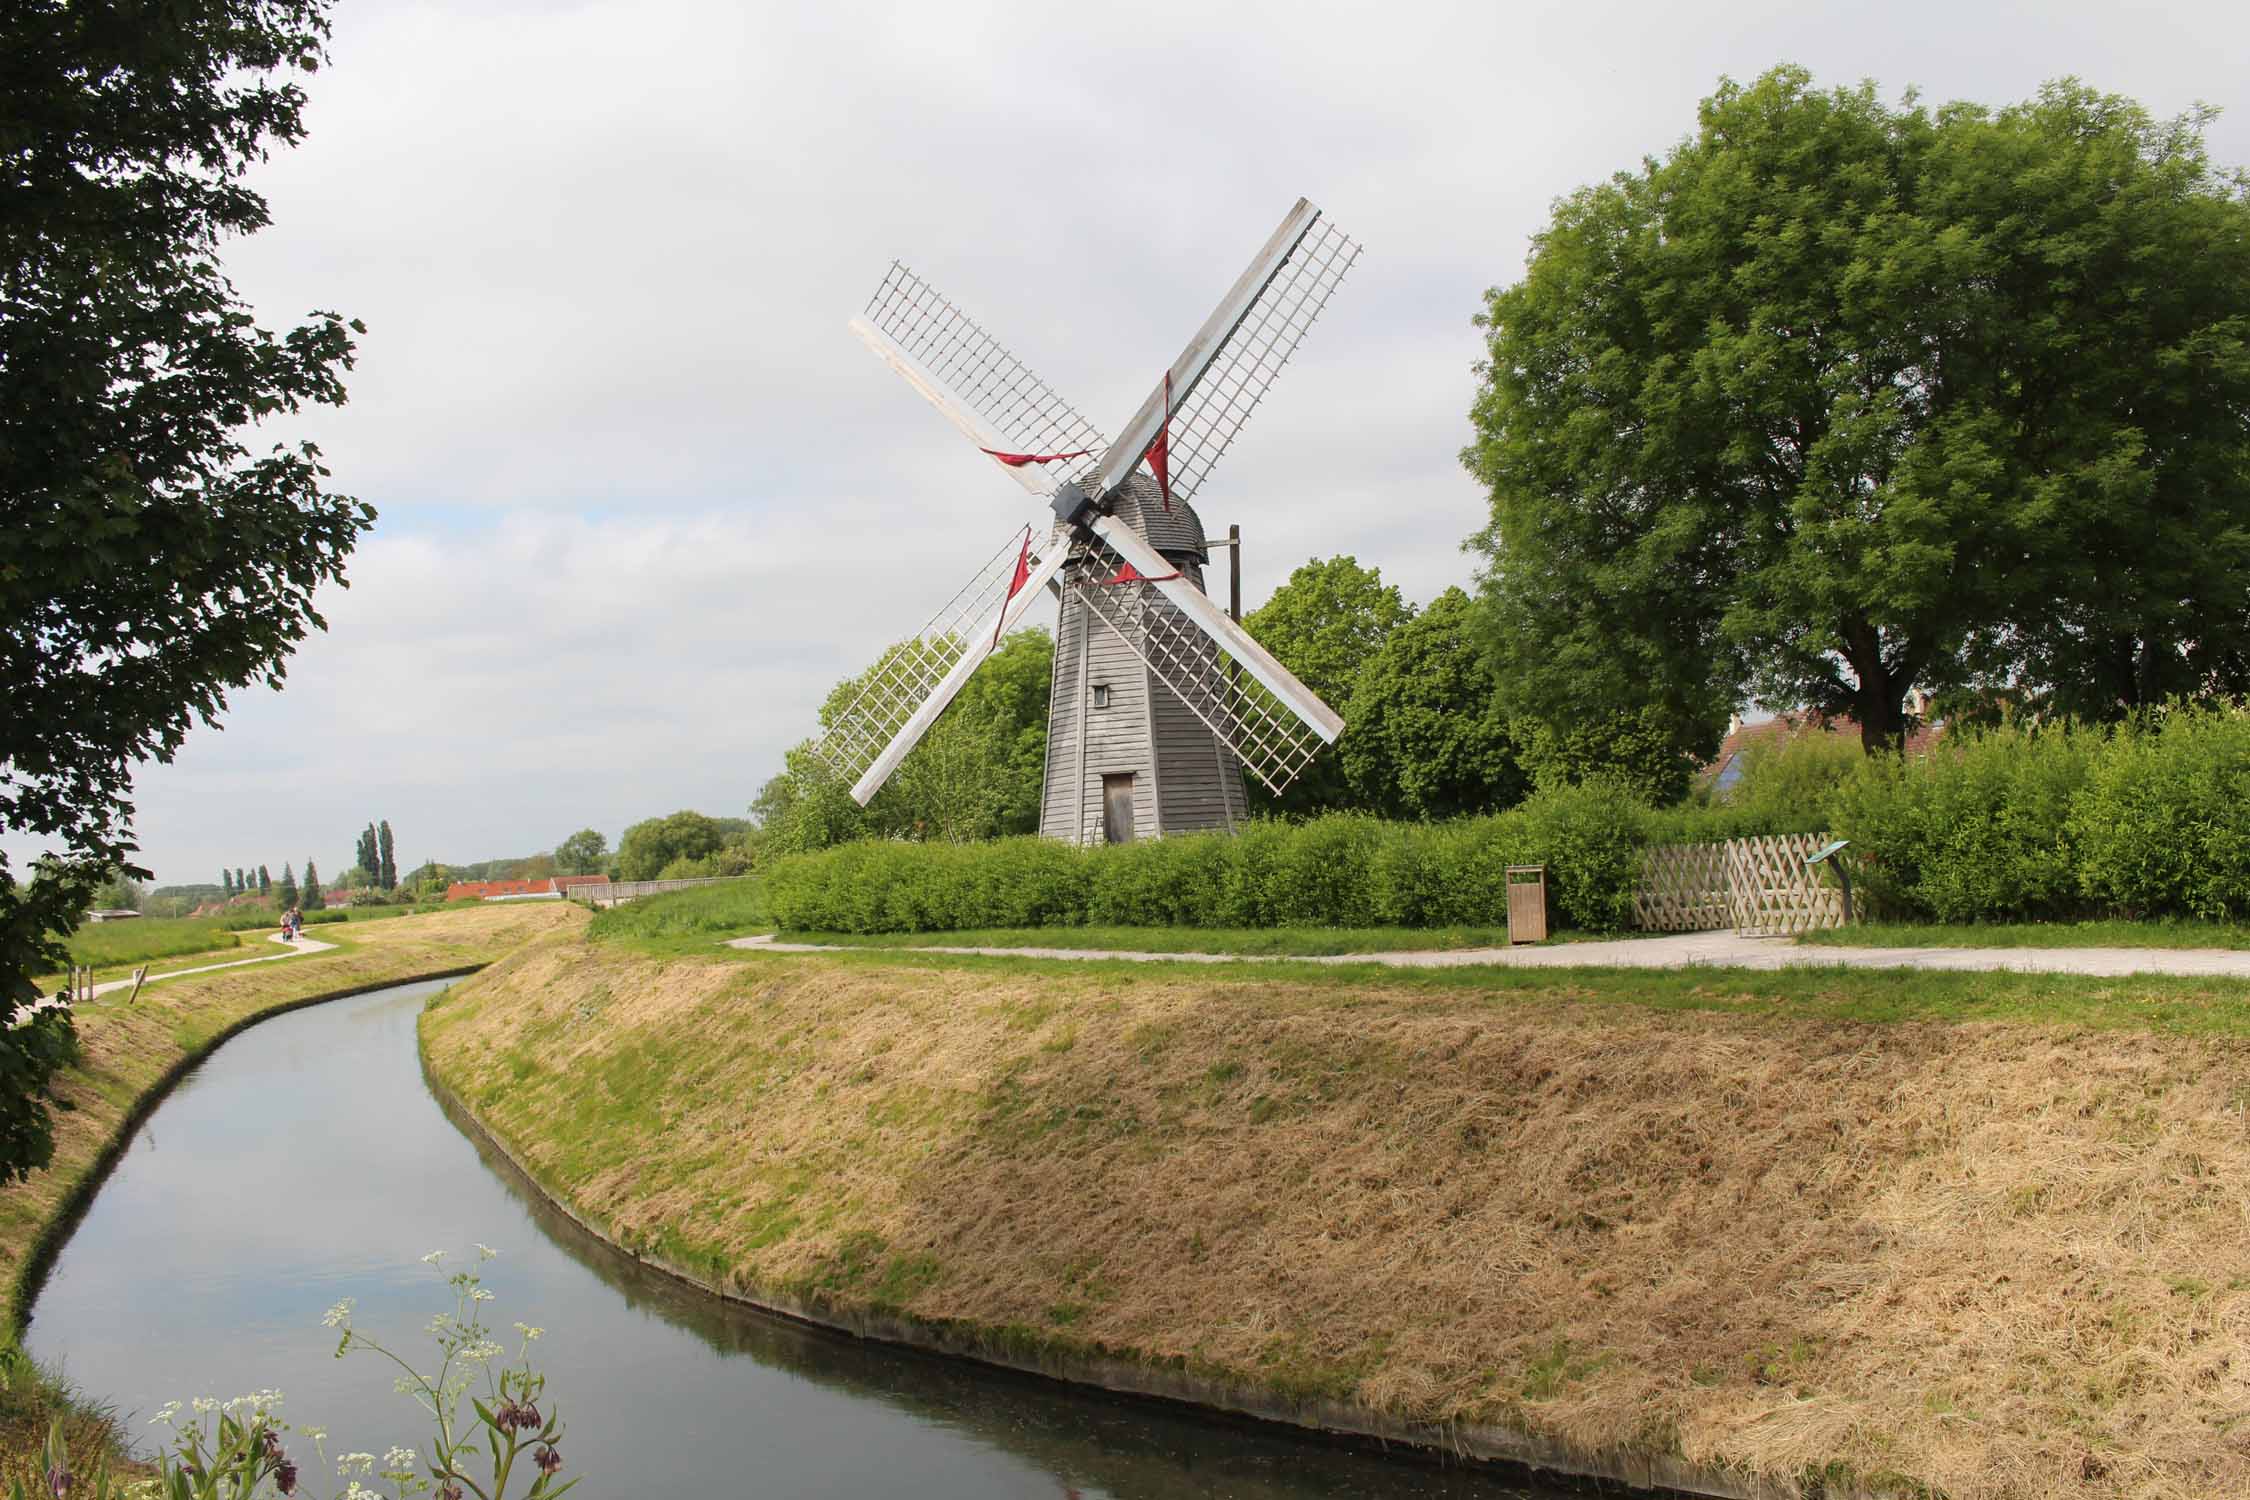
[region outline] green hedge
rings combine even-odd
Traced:
[[[788,930],[868,933],[1101,924],[1230,927],[1495,925],[1504,920],[1503,870],[1511,863],[1547,865],[1550,913],[1557,925],[1598,931],[1626,927],[1642,848],[1822,829],[1851,840],[1856,886],[1870,912],[1903,919],[1973,922],[2112,917],[2250,921],[2250,711],[2180,709],[2121,729],[2015,728],[1950,736],[1922,756],[1865,758],[1854,743],[1822,735],[1756,753],[1737,797],[1651,812],[1609,785],[1547,790],[1501,815],[1423,825],[1336,814],[1301,823],[1257,822],[1238,836],[1202,835],[1083,850],[1032,837],[969,846],[867,841],[775,862],[766,884],[772,918]]]
[[[1830,796],[1830,828],[1853,842],[1855,868],[1875,907],[1888,915],[1962,922],[2102,917],[2250,920],[2250,713],[2175,709],[2148,726],[2107,730],[2009,729],[1943,741],[1929,753],[1904,761],[1868,760]]]
[[[1237,835],[1207,834],[1081,849],[1033,836],[966,845],[865,841],[775,861],[764,880],[772,920],[788,931],[870,933],[1084,925],[1223,927],[1493,925],[1505,919],[1504,870],[1509,864],[1546,864],[1551,919],[1559,926],[1606,930],[1626,926],[1649,814],[1614,788],[1592,785],[1541,792],[1507,814],[1418,825],[1340,813],[1300,823],[1257,822]]]

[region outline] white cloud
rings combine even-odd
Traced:
[[[2069,72],[2165,111],[2234,100],[2250,19],[2237,5],[1749,4],[1027,5],[448,4],[341,0],[333,66],[311,81],[310,139],[260,172],[276,227],[230,252],[235,278],[270,324],[329,306],[369,322],[350,407],[310,422],[345,487],[384,513],[283,695],[244,694],[228,724],[141,779],[141,838],[162,879],[205,879],[219,863],[343,856],[369,817],[390,816],[408,857],[485,858],[684,805],[739,813],[836,676],[931,609],[1030,510],[842,329],[895,255],[958,298],[1106,428],[1120,423],[1294,195],[1309,194],[1368,246],[1366,257],[1200,502],[1210,524],[1244,523],[1251,602],[1306,556],[1350,550],[1424,600],[1470,572],[1459,541],[1482,520],[1478,493],[1460,470],[1480,291],[1513,277],[1553,198],[1676,141],[1717,78],[1801,60],[1823,78],[2005,102]],[[2212,135],[2222,161],[2250,161],[2250,117],[2226,117]]]

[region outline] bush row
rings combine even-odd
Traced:
[[[1605,784],[1545,790],[1506,814],[1441,823],[1395,823],[1352,814],[1253,825],[1239,836],[1202,835],[1083,850],[1032,837],[965,846],[871,841],[776,861],[766,883],[772,918],[788,930],[868,933],[1078,925],[1169,925],[1218,927],[1495,925],[1505,919],[1504,870],[1510,864],[1546,864],[1551,918],[1557,925],[1598,930],[1628,926],[1641,850],[1656,845],[1823,829],[1851,841],[1856,882],[1870,911],[1891,917],[1961,922],[2118,917],[2250,921],[2250,712],[2176,709],[2142,725],[2103,730],[2052,727],[1958,734],[1914,758],[1864,757],[1855,743],[1818,735],[1756,756],[1737,796],[1652,812]]]
[[[1083,849],[1032,836],[965,845],[865,841],[776,861],[767,874],[765,893],[771,918],[787,931],[872,933],[1086,925],[1168,925],[1204,927],[1492,925],[1505,921],[1505,869],[1511,864],[1545,864],[1551,922],[1563,926],[1607,930],[1627,925],[1647,812],[1609,786],[1591,785],[1545,791],[1501,815],[1427,824],[1389,822],[1358,814],[1334,814],[1299,823],[1257,822],[1237,835],[1194,835]]]
[[[2238,711],[2173,711],[2149,726],[2111,730],[2009,729],[1961,739],[1909,761],[1870,760],[1837,785],[1830,797],[1829,826],[1851,840],[1869,895],[1889,914],[1959,922],[2087,917],[2250,919],[2250,714]]]

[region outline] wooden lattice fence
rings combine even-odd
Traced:
[[[1805,860],[1828,842],[1826,834],[1789,834],[1655,848],[1647,851],[1633,900],[1639,927],[1660,931],[1707,931],[1731,927],[1745,935],[1781,935],[1844,925],[1841,891]]]

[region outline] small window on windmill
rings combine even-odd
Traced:
[[[1106,684],[1094,684],[1092,688],[1092,707],[1097,710],[1109,708],[1110,704],[1110,687]]]

